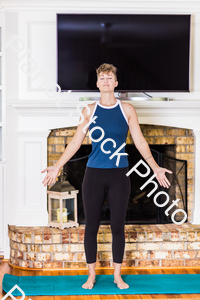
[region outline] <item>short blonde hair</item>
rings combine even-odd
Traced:
[[[101,72],[108,74],[108,73],[112,72],[114,75],[116,81],[117,79],[117,68],[112,64],[103,63],[102,65],[101,65],[96,69],[97,77],[98,78]]]

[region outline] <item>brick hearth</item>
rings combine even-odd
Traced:
[[[180,267],[185,266],[192,267],[200,265],[200,225],[194,225],[189,223],[185,223],[181,225],[170,224],[160,225],[125,225],[125,249],[122,267]],[[84,237],[85,225],[81,225],[76,228],[70,228],[61,230],[47,227],[20,227],[9,225],[8,230],[10,241],[10,264],[14,266],[30,269],[59,269],[86,268],[87,266],[84,249]],[[110,225],[100,225],[97,237],[97,267],[113,267],[112,258],[112,235]]]

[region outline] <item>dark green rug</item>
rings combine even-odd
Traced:
[[[96,275],[96,282],[93,289],[85,289],[81,287],[86,281],[89,275],[83,275],[65,276],[67,275],[59,276],[16,276],[8,274],[4,274],[2,285],[3,289],[6,293],[12,289],[16,284],[23,290],[26,296],[57,295],[93,295],[130,294],[183,294],[200,293],[200,274],[164,274],[142,275],[121,275],[122,279],[129,285],[129,289],[119,289],[113,281],[115,276],[111,275]],[[22,294],[16,289],[11,293],[15,296],[19,296]]]

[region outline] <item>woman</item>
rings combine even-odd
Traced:
[[[165,168],[159,167],[155,161],[148,145],[140,129],[135,109],[131,104],[121,102],[114,97],[114,90],[118,84],[116,72],[118,70],[113,65],[104,63],[96,70],[97,74],[97,87],[100,89],[101,97],[97,102],[88,105],[90,111],[84,106],[82,113],[84,117],[82,123],[79,124],[75,133],[71,141],[60,158],[54,165],[43,170],[42,173],[48,171],[43,181],[44,186],[53,184],[58,174],[61,167],[75,154],[80,147],[86,135],[89,125],[90,137],[92,140],[92,151],[89,157],[86,168],[82,186],[82,193],[86,224],[85,229],[84,243],[86,258],[89,270],[89,275],[87,280],[81,287],[88,289],[93,288],[95,281],[95,272],[97,248],[97,234],[100,222],[101,212],[106,188],[111,216],[110,220],[112,233],[112,247],[114,270],[114,281],[121,290],[130,286],[124,282],[121,277],[121,266],[123,258],[125,243],[124,226],[131,188],[130,183],[130,178],[125,174],[129,171],[127,155],[124,150],[128,129],[129,129],[135,145],[143,157],[152,169],[160,185],[164,187],[169,187],[170,183],[166,177],[164,172],[173,173]]]

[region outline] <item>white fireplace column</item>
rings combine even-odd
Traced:
[[[47,161],[47,138],[50,131],[16,131],[16,135],[18,136],[18,141],[19,153],[18,157],[19,167],[17,171],[18,175],[18,205],[16,217],[16,225],[33,226],[40,226],[47,225],[48,222],[46,189],[42,186],[42,181],[45,174],[40,171],[44,169],[44,162]]]
[[[47,200],[47,185],[45,188],[42,182],[47,173],[41,173],[47,166],[47,139],[51,131],[51,129],[74,126],[78,125],[78,119],[79,115],[74,102],[68,107],[61,107],[55,102],[52,107],[48,100],[42,103],[27,101],[21,101],[7,105],[7,140],[6,147],[7,151],[6,156],[7,165],[6,180],[6,195],[7,203],[6,212],[6,217],[7,224],[19,226],[46,226],[48,223]],[[73,109],[72,117],[69,116]]]

